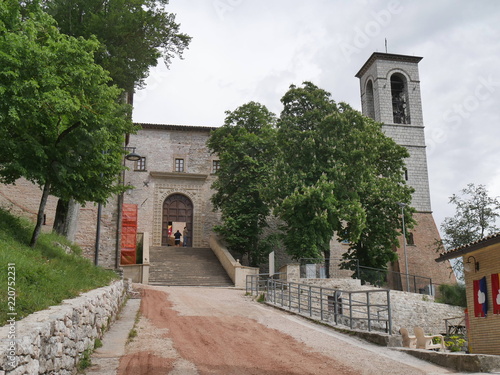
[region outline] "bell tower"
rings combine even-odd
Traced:
[[[405,178],[408,184],[416,190],[413,195],[412,204],[418,212],[431,212],[431,208],[423,121],[418,63],[423,58],[419,57],[382,53],[374,53],[355,76],[360,79],[362,110],[363,114],[383,124],[384,133],[409,150],[410,157],[406,161],[406,167]]]
[[[449,263],[439,264],[435,262],[436,254],[436,242],[440,237],[432,215],[430,197],[428,173],[418,65],[422,57],[383,53],[376,52],[371,55],[356,75],[360,80],[361,101],[363,114],[383,124],[382,129],[385,134],[390,137],[398,144],[405,147],[410,154],[406,161],[405,179],[408,185],[414,188],[411,205],[418,211],[413,215],[417,223],[409,234],[407,244],[403,247],[403,240],[401,235],[398,251],[399,261],[392,265],[393,270],[406,273],[405,257],[403,250],[405,248],[408,265],[408,274],[432,278],[432,284],[451,283],[456,280],[450,273]]]

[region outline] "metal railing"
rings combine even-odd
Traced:
[[[250,275],[246,276],[246,294],[256,295],[267,290],[267,280],[272,279],[279,279],[283,277],[286,278],[286,274],[282,273],[276,273],[272,275],[268,273],[262,273],[264,274]]]
[[[354,270],[341,269],[342,259],[332,259],[330,261],[330,277],[352,277],[356,279],[360,279],[362,283],[394,290],[404,291],[435,296],[435,286],[432,282],[432,278],[370,267],[362,266],[357,262]],[[300,260],[300,278],[326,278],[326,273],[324,260],[304,258]]]
[[[373,286],[388,288],[394,290],[405,291],[415,293],[431,295],[431,296],[435,295],[435,286],[432,282],[432,278],[398,272],[388,270],[384,270],[362,266],[357,266],[356,275],[358,279],[362,280],[363,283],[368,283]]]
[[[392,323],[390,303],[390,290],[350,291],[339,290],[277,280],[269,278],[266,283],[265,292],[267,302],[296,313],[329,323],[346,326],[350,328],[369,331],[376,330],[388,333],[392,332]]]

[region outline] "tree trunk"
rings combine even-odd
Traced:
[[[73,199],[66,201],[62,199],[59,199],[57,205],[55,218],[53,228],[54,231],[59,234],[66,237],[68,240],[73,241],[75,235],[80,205]]]
[[[44,220],[44,212],[45,208],[50,192],[50,183],[45,183],[41,199],[37,216],[37,221],[29,246],[33,248],[35,247],[37,241],[41,231]]]
[[[54,221],[53,227],[53,231],[59,234],[64,236],[65,230],[65,225],[68,212],[68,208],[69,202],[65,200],[61,199],[58,199]]]

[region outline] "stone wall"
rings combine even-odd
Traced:
[[[96,338],[102,338],[103,334],[116,318],[119,311],[125,300],[126,294],[126,283],[122,280],[114,283],[109,286],[93,290],[74,299],[63,301],[61,305],[51,307],[45,310],[34,313],[12,325],[9,324],[0,328],[0,375],[43,374],[75,374],[78,362],[84,351],[88,349],[93,350]]]

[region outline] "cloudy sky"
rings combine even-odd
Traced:
[[[471,182],[486,185],[492,196],[500,196],[500,3],[496,0],[423,0],[415,1],[391,0],[170,0],[169,11],[176,14],[182,30],[194,38],[182,61],[176,58],[168,70],[161,64],[152,70],[145,89],[138,91],[135,98],[134,122],[208,126],[221,126],[226,112],[250,101],[260,102],[278,115],[281,110],[280,99],[290,85],[310,81],[332,93],[333,100],[346,102],[360,110],[359,80],[353,77],[373,52],[385,52],[385,38],[389,53],[423,56],[419,64],[432,205],[438,227],[445,217],[454,215],[454,207],[448,204],[448,198]]]

